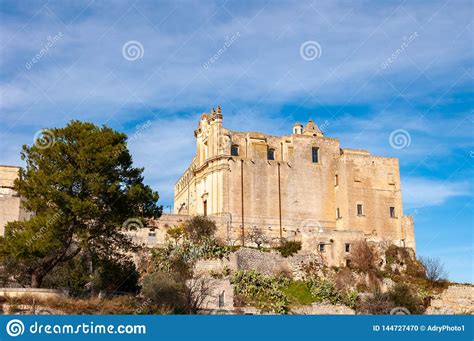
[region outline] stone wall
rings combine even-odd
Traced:
[[[68,295],[67,291],[58,290],[52,289],[30,288],[0,288],[0,297],[23,297],[28,296],[33,297],[39,299],[45,299],[56,298],[67,297]]]
[[[355,311],[347,306],[338,304],[334,305],[327,303],[312,303],[314,304],[296,307],[292,309],[293,314],[308,315],[354,315]]]
[[[201,313],[220,314],[226,314],[231,313],[234,309],[234,302],[233,287],[228,279],[211,279],[205,284],[209,287],[209,292],[203,301],[201,307]]]
[[[195,268],[197,272],[220,272],[227,268],[233,271],[246,270],[255,270],[264,274],[275,275],[284,272],[290,273],[296,278],[301,278],[303,274],[301,265],[313,259],[314,255],[308,252],[302,251],[292,256],[284,258],[278,251],[262,251],[255,249],[243,247],[232,253],[226,258],[221,259],[199,260]]]
[[[432,299],[430,305],[424,314],[438,314],[442,315],[449,314],[467,314],[471,315],[474,314],[474,285],[451,285],[445,290],[443,292]]]
[[[311,253],[301,251],[294,255],[286,258],[276,251],[263,252],[258,250],[247,248],[240,248],[235,254],[236,268],[239,270],[254,270],[266,274],[290,273],[296,278],[300,278],[303,274],[301,268],[301,264],[309,261],[312,257]]]

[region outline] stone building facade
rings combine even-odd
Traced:
[[[14,180],[19,176],[19,167],[11,166],[0,166],[0,236],[4,235],[5,226],[8,222],[28,219],[29,215],[26,211],[22,209],[20,204],[21,200],[20,196],[13,190],[13,186]]]
[[[316,124],[311,120],[304,126],[296,122],[290,134],[283,136],[273,136],[258,132],[234,132],[223,127],[223,116],[220,108],[202,115],[195,133],[196,143],[196,155],[175,185],[174,212],[180,215],[206,215],[218,218],[225,222],[219,230],[220,236],[233,243],[245,243],[249,234],[256,229],[262,232],[271,240],[293,239],[302,241],[304,249],[321,251],[337,264],[343,262],[352,241],[359,239],[390,242],[397,245],[415,249],[414,227],[412,217],[403,215],[402,199],[398,159],[370,155],[368,151],[342,148],[338,139],[326,137]]]

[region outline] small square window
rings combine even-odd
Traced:
[[[350,243],[345,243],[345,252],[348,253],[350,252]]]
[[[312,147],[312,162],[315,163],[319,163],[319,148],[317,147]]]
[[[357,204],[357,215],[359,216],[363,216],[363,205],[361,204]]]
[[[319,245],[319,252],[325,252],[325,244],[321,243]]]
[[[390,207],[390,217],[392,218],[396,218],[395,211],[395,207]]]

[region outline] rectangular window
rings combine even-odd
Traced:
[[[203,201],[203,215],[206,216],[207,216],[207,200]]]
[[[346,267],[350,267],[351,263],[350,264],[350,259],[346,259]]]
[[[361,204],[357,204],[357,215],[359,216],[363,216],[363,205]]]
[[[345,252],[348,253],[350,252],[350,243],[345,243]]]
[[[270,160],[275,160],[275,150],[273,149],[268,149],[267,154],[267,159]]]
[[[338,208],[336,208],[336,218],[339,219],[341,218],[340,209]]]
[[[360,169],[354,169],[354,181],[357,182],[361,182]]]
[[[325,244],[321,243],[319,245],[319,250],[320,252],[324,252],[325,250]]]
[[[231,148],[231,155],[234,156],[238,156],[239,154],[239,147],[236,145],[232,145]]]
[[[338,181],[338,174],[336,174],[334,178],[334,185],[337,186],[338,186],[339,182]]]
[[[312,147],[312,162],[315,163],[319,163],[319,148],[317,147]]]
[[[388,173],[388,184],[393,185],[395,184],[394,174],[392,173]]]
[[[390,207],[390,216],[391,218],[395,218],[396,217],[395,214],[395,207]]]
[[[218,307],[221,308],[225,306],[225,291],[223,291],[219,294],[218,299]]]

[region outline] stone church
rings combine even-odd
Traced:
[[[326,137],[311,119],[306,125],[295,123],[290,134],[283,136],[273,136],[258,132],[241,132],[231,131],[223,127],[223,115],[219,107],[202,115],[195,131],[196,153],[189,166],[175,184],[174,194],[174,214],[165,214],[159,219],[151,220],[147,227],[132,233],[136,241],[152,247],[166,244],[168,229],[185,221],[194,215],[207,215],[217,223],[219,239],[233,245],[256,245],[250,236],[261,235],[267,245],[277,245],[282,239],[302,241],[303,250],[321,253],[330,265],[344,265],[351,251],[351,243],[361,239],[376,242],[386,242],[415,249],[413,217],[403,215],[398,159],[370,155],[368,151],[342,148],[338,139]],[[18,167],[0,166],[0,236],[7,221],[27,219],[29,215],[20,208],[20,199],[12,189],[14,179],[18,176]]]
[[[196,143],[196,155],[175,186],[174,211],[176,215],[206,215],[218,218],[222,226],[219,231],[222,238],[234,243],[245,243],[248,235],[257,230],[268,236],[268,240],[302,240],[303,248],[326,253],[338,266],[350,251],[351,242],[360,239],[390,243],[415,249],[413,218],[403,214],[402,199],[398,159],[371,155],[368,151],[342,148],[338,139],[327,137],[310,118],[306,126],[296,122],[289,135],[273,136],[258,132],[241,132],[231,131],[223,127],[223,115],[219,106],[218,109],[202,115],[195,133]]]

